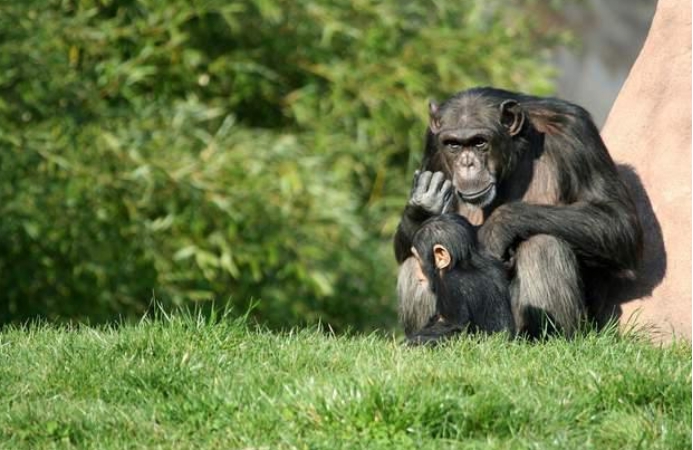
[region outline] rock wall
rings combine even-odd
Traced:
[[[655,340],[666,341],[676,335],[691,340],[691,68],[691,0],[660,0],[646,41],[608,117],[602,135],[615,160],[621,165],[622,173],[633,189],[645,229],[645,253],[638,283],[618,300],[622,325],[632,324],[649,329]]]

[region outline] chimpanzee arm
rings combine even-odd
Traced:
[[[508,288],[508,281],[502,264],[487,257],[475,254],[471,262],[466,262],[467,267],[456,267],[441,280],[437,286],[437,312],[451,322],[459,324],[461,328],[469,327],[469,331],[476,332],[492,333],[506,331],[513,335],[515,328],[510,303],[510,294]]]
[[[411,249],[413,236],[420,227],[422,223],[432,215],[421,208],[411,205],[407,205],[404,211],[400,222],[397,228],[394,238],[394,248],[396,260],[400,265],[407,257],[411,256]]]
[[[492,256],[503,259],[510,247],[537,234],[548,234],[566,241],[584,264],[595,267],[604,267],[616,270],[634,270],[642,247],[640,226],[635,210],[630,205],[614,200],[599,202],[579,202],[565,206],[539,205],[518,202],[505,204],[497,209],[479,231],[479,240]]]
[[[515,325],[512,313],[508,282],[502,264],[498,262],[489,262],[475,275],[477,287],[474,288],[477,293],[474,303],[470,305],[474,322],[479,330],[488,333],[507,331],[512,336],[515,332]]]
[[[445,179],[445,175],[441,172],[434,173],[429,171],[421,172],[417,170],[415,173],[410,198],[405,208],[394,238],[394,248],[396,260],[400,264],[411,255],[412,240],[415,233],[426,219],[442,213],[445,207],[450,201],[454,192],[450,180]]]

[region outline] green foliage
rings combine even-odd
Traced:
[[[199,0],[195,1],[29,0],[0,4],[0,323],[41,315],[54,319],[100,320],[142,314],[153,297],[170,306],[213,299],[245,309],[249,298],[257,299],[256,317],[274,326],[322,320],[336,327],[377,325],[392,317],[395,266],[389,245],[420,150],[428,101],[480,83],[546,94],[552,88],[545,53],[556,37],[545,33],[523,1],[349,1]]]
[[[614,333],[591,334],[568,341],[557,339],[543,343],[510,342],[499,336],[487,339],[464,337],[436,350],[404,348],[390,337],[325,336],[311,329],[279,334],[253,330],[225,318],[216,323],[191,316],[116,328],[59,328],[42,326],[23,329],[7,327],[0,335],[0,385],[5,390],[0,405],[0,449],[65,448],[126,448],[429,449],[452,448],[491,449],[691,449],[691,346],[684,341],[661,349],[631,336],[619,337]]]

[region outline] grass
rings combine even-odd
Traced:
[[[0,335],[0,448],[16,449],[67,448],[240,448],[299,448],[322,449],[347,448],[636,449],[691,449],[691,346],[683,342],[659,349],[633,336],[620,337],[614,333],[591,334],[569,342],[560,339],[538,344],[490,339],[462,338],[438,349],[404,348],[392,336],[330,336],[313,329],[281,333],[254,330],[233,319],[213,321],[183,315],[114,328],[63,328],[45,325],[5,329]]]

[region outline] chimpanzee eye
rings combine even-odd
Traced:
[[[473,138],[470,144],[476,148],[479,149],[485,148],[487,144],[487,140],[481,137],[475,137],[477,138]]]
[[[461,142],[456,140],[449,139],[443,141],[443,145],[448,148],[452,150],[458,150],[462,148],[462,144]]]

